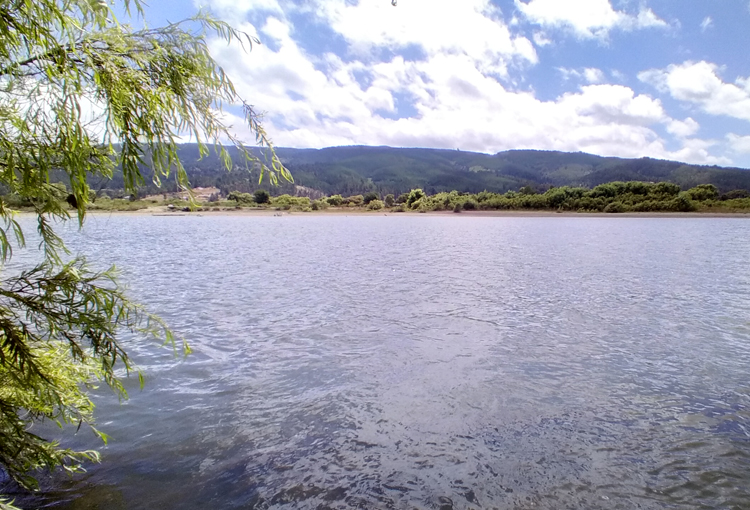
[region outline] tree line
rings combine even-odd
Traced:
[[[502,152],[494,155],[452,150],[355,146],[320,149],[301,149],[277,148],[278,157],[294,176],[294,182],[280,181],[279,187],[272,190],[274,194],[295,194],[295,186],[299,185],[317,190],[326,195],[353,196],[370,192],[399,195],[420,188],[430,195],[454,190],[471,193],[486,191],[502,193],[530,186],[542,192],[552,187],[570,186],[591,188],[614,181],[671,182],[686,190],[700,184],[713,184],[723,193],[736,189],[750,190],[750,172],[744,169],[694,165],[648,158],[628,159],[595,156],[591,154],[525,150]],[[217,187],[224,197],[232,191],[251,193],[265,185],[259,184],[260,168],[253,165],[245,165],[241,153],[227,147],[233,171],[227,172],[223,161],[216,154],[202,155],[196,145],[184,144],[179,146],[178,153],[192,187]],[[179,183],[172,180],[154,179],[148,165],[142,165],[143,182],[138,185],[137,196],[143,196],[180,190]],[[105,190],[109,196],[117,196],[124,188],[123,174],[116,169],[109,179],[99,177],[90,180],[91,187],[97,191]],[[50,179],[65,182],[66,175],[53,173]],[[261,151],[252,151],[259,159],[265,158]],[[150,154],[146,149],[144,156],[147,160]]]
[[[640,212],[732,211],[750,209],[750,193],[744,190],[735,190],[722,194],[716,186],[711,184],[701,184],[683,191],[678,185],[669,182],[615,181],[590,188],[562,186],[550,188],[541,193],[529,186],[500,194],[488,191],[473,193],[454,191],[429,194],[419,188],[397,195],[392,194],[382,195],[376,192],[347,196],[336,194],[316,200],[284,194],[274,197],[264,190],[258,190],[252,194],[235,191],[229,194],[226,201],[216,203],[217,207],[229,204],[238,207],[266,207],[284,210],[312,211],[330,208],[363,208],[371,210],[387,209],[393,212],[463,211],[484,210],[527,210],[613,213]]]

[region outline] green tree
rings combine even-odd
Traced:
[[[155,184],[172,175],[182,189],[190,186],[177,154],[177,142],[185,135],[197,140],[203,156],[213,147],[228,169],[233,164],[222,143],[233,144],[244,157],[247,166],[273,181],[292,178],[277,158],[254,110],[238,96],[231,82],[208,52],[207,37],[214,34],[250,48],[256,40],[202,13],[184,23],[135,30],[118,22],[107,0],[0,0],[0,186],[35,210],[43,263],[18,275],[0,274],[0,467],[26,488],[35,488],[34,471],[61,467],[72,472],[80,468],[81,462],[98,458],[95,451],[73,451],[30,432],[33,423],[42,420],[93,425],[93,405],[82,385],[98,377],[123,396],[126,392],[115,374],[116,367],[134,368],[117,335],[122,329],[154,335],[173,343],[172,335],[159,319],[128,299],[118,283],[115,269],[95,273],[80,259],[71,260],[62,241],[53,228],[53,220],[68,220],[73,212],[82,226],[91,197],[89,183],[92,178],[110,178],[115,168],[122,168],[126,190],[132,194],[144,181],[140,166],[151,167]],[[268,166],[262,163],[232,134],[219,112],[224,103],[240,108],[259,145],[269,147]],[[6,263],[25,240],[13,206],[0,199],[0,259]],[[69,178],[70,200],[61,200],[61,189],[50,183],[50,172],[63,170]],[[143,15],[141,0],[122,0],[128,13]]]

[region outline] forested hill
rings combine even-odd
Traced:
[[[346,196],[374,191],[384,194],[400,194],[419,187],[429,194],[454,190],[474,193],[485,190],[500,193],[529,186],[541,191],[553,186],[580,186],[591,187],[611,181],[644,181],[649,182],[670,181],[686,189],[699,184],[714,184],[723,192],[736,189],[750,190],[750,171],[745,169],[700,166],[647,158],[629,159],[596,156],[590,154],[527,150],[506,151],[493,155],[455,150],[353,146],[318,149],[277,148],[277,154],[294,176],[295,184],[318,190],[328,195],[339,194]],[[199,160],[197,146],[186,144],[179,151],[193,187],[217,186],[225,194],[234,190],[248,192],[257,189],[258,174],[238,166],[228,174],[215,154]],[[111,183],[101,183],[101,188],[118,188],[121,184],[116,177]],[[293,186],[287,185],[271,190],[275,194],[293,191]]]

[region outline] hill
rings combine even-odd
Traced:
[[[746,169],[691,165],[678,162],[647,158],[631,159],[604,157],[583,153],[569,153],[552,151],[518,150],[502,152],[494,155],[454,150],[357,146],[316,149],[277,148],[277,154],[294,176],[295,182],[271,190],[274,194],[295,193],[295,186],[303,186],[327,194],[354,195],[374,191],[384,195],[390,193],[397,195],[420,187],[430,194],[454,190],[473,193],[485,190],[500,193],[526,186],[542,191],[554,186],[580,186],[591,187],[613,181],[673,182],[685,190],[700,184],[714,184],[722,192],[737,189],[750,190],[750,172]],[[227,172],[214,154],[200,160],[196,144],[186,144],[181,147],[180,154],[193,187],[217,187],[225,194],[234,191],[251,192],[258,188],[258,172],[237,165],[232,172]],[[98,188],[122,188],[122,176],[116,176],[112,181],[95,183]],[[143,192],[158,192],[154,187],[148,186]],[[165,183],[168,192],[174,183]]]

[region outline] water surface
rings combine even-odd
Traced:
[[[427,216],[366,216],[202,217],[92,216],[82,232],[68,231],[69,244],[101,265],[117,263],[135,295],[191,342],[194,353],[185,360],[144,340],[127,342],[148,379],[143,392],[130,380],[131,399],[121,404],[104,390],[98,400],[99,426],[113,438],[102,452],[103,462],[74,479],[54,477],[33,504],[63,509],[322,508],[750,508],[750,276],[750,222],[744,219],[576,217],[494,218]],[[66,440],[76,447],[99,447],[89,433]]]

